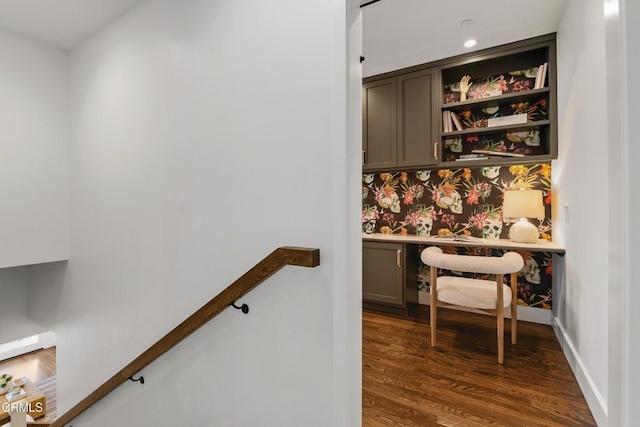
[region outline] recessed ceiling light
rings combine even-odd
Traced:
[[[478,42],[474,39],[469,39],[465,41],[463,45],[464,45],[465,48],[470,48],[476,45],[477,43]]]

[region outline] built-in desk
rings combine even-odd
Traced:
[[[382,234],[378,233],[372,234],[363,233],[363,307],[405,315],[414,311],[420,299],[418,292],[418,283],[419,245],[449,246],[471,248],[488,248],[492,249],[551,253],[555,257],[564,255],[565,248],[555,243],[544,240],[531,244],[513,242],[507,239],[492,240],[472,237],[465,240],[457,240],[433,236]],[[525,313],[522,319],[550,325],[550,310],[520,306],[531,313]],[[554,282],[556,274],[554,268]]]
[[[451,238],[446,238],[434,236],[404,235],[374,233],[376,234],[369,234],[363,233],[362,237],[364,241],[390,242],[401,243],[424,244],[439,246],[476,247],[483,247],[495,249],[515,250],[513,251],[522,250],[536,252],[548,252],[562,254],[566,253],[564,247],[552,242],[544,240],[540,240],[536,243],[517,243],[507,239],[492,240],[488,239],[470,237],[469,240],[455,240]]]

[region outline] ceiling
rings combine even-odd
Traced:
[[[505,0],[381,0],[362,7],[363,37],[363,55],[366,59],[363,65],[364,77],[409,66],[445,58],[467,52],[549,33],[556,31],[566,0],[509,1]],[[465,49],[462,44],[469,37],[477,39],[478,43],[473,49]],[[460,26],[461,21],[472,18],[473,24],[466,26]],[[360,0],[361,4],[367,4],[372,0]]]
[[[122,14],[143,0],[0,0],[0,28],[25,36],[37,39],[47,44],[66,50],[71,49],[93,34],[106,26]]]
[[[503,0],[391,0],[360,0],[361,5],[371,3],[362,8],[363,18],[363,54],[366,58],[363,70],[365,76],[447,57],[466,52],[461,43],[469,36],[475,36],[479,44],[473,49],[478,49],[547,33],[555,31],[566,0],[507,1]],[[0,28],[39,40],[62,49],[70,50],[143,0],[0,0]],[[466,19],[474,19],[474,24],[462,28],[459,23]]]

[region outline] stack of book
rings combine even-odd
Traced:
[[[450,132],[454,131],[455,126],[455,130],[459,131],[463,130],[462,125],[457,115],[454,112],[447,110],[442,111],[443,117],[443,132]]]
[[[548,64],[546,61],[545,63],[540,65],[538,68],[534,85],[534,89],[539,89],[545,87],[545,83],[547,71]]]
[[[489,158],[485,155],[478,153],[474,153],[470,154],[464,154],[458,155],[460,156],[454,160],[459,161],[478,160],[487,159]]]

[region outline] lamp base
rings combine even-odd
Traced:
[[[537,243],[539,236],[539,232],[537,227],[529,222],[528,222],[526,218],[521,218],[520,220],[512,225],[509,232],[509,237],[511,241],[521,243]]]

